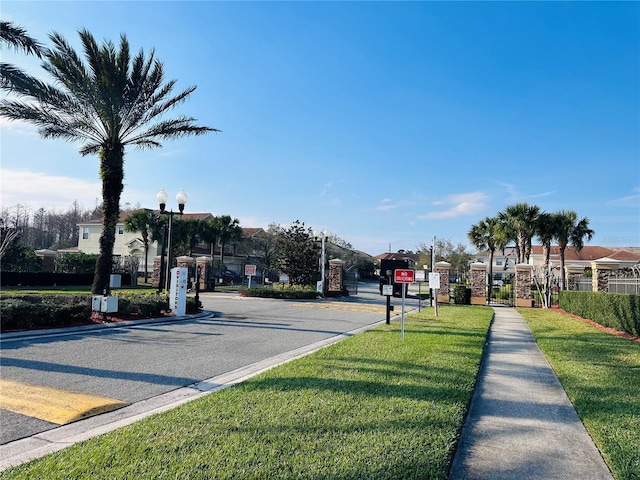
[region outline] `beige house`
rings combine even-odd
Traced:
[[[594,261],[615,261],[621,269],[640,264],[640,254],[627,249],[596,246],[585,246],[578,252],[573,246],[568,246],[565,250],[565,266],[571,265],[573,269],[581,267],[585,269],[591,268]],[[495,280],[500,280],[502,275],[515,273],[515,247],[508,247],[502,252],[501,250],[494,253],[494,259],[493,271]],[[535,244],[532,248],[532,252],[528,263],[535,267],[544,265],[543,247]],[[558,246],[551,246],[550,261],[555,273],[560,276],[559,270],[560,266],[560,250]],[[488,264],[489,260],[489,251],[476,253],[475,257],[477,262]]]
[[[144,243],[140,232],[128,232],[125,228],[125,220],[132,212],[122,212],[116,227],[113,255],[114,259],[118,260],[130,256],[134,256],[140,258],[139,271],[144,271]],[[102,218],[95,218],[78,224],[79,232],[78,247],[73,250],[88,254],[99,254],[100,249],[99,244],[99,240],[102,230]],[[160,254],[161,245],[156,242],[150,242],[149,247],[147,261],[149,273],[152,273],[154,258]],[[186,213],[181,216],[181,219],[199,219],[206,220],[214,218],[211,213]]]
[[[240,242],[224,245],[224,263],[228,270],[241,274],[244,270],[244,266],[249,261],[253,261],[254,251],[253,240],[257,238],[265,231],[261,228],[242,228],[243,238]],[[114,259],[120,260],[130,256],[139,257],[139,272],[144,272],[144,243],[140,232],[128,232],[125,228],[125,219],[133,212],[122,212],[116,227],[116,232],[113,253]],[[99,254],[99,240],[102,230],[102,218],[96,218],[78,224],[79,232],[78,247],[65,251],[77,251],[89,254]],[[160,255],[162,245],[157,242],[149,242],[147,262],[148,273],[153,273],[154,259]],[[194,256],[211,257],[211,246],[203,242],[194,248]],[[179,218],[185,220],[190,219],[209,220],[215,217],[210,213],[185,213]],[[216,260],[220,258],[220,245],[216,245],[214,251]]]

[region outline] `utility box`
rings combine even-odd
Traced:
[[[118,311],[118,297],[114,296],[103,296],[101,304],[101,312],[108,313],[114,313]]]
[[[119,274],[111,274],[110,277],[110,288],[121,288],[121,275]]]
[[[97,311],[97,312],[101,311],[102,305],[102,300],[103,296],[99,295],[96,295],[92,297],[92,311]]]

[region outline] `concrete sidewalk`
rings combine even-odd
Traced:
[[[496,307],[483,362],[470,408],[449,476],[450,480],[499,479],[551,479],[612,480],[613,477],[549,364],[537,345],[525,320],[512,308]]]

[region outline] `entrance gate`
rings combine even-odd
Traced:
[[[514,283],[515,277],[513,274],[503,274],[501,280],[494,280],[491,295],[490,303],[512,306],[514,306],[515,287]]]

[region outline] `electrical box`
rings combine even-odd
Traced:
[[[102,296],[97,295],[92,297],[92,311],[101,311],[102,305]]]
[[[103,296],[102,299],[101,307],[100,311],[107,313],[114,313],[118,311],[118,297],[114,296]]]
[[[119,274],[111,274],[110,277],[110,288],[121,288],[121,275]]]

